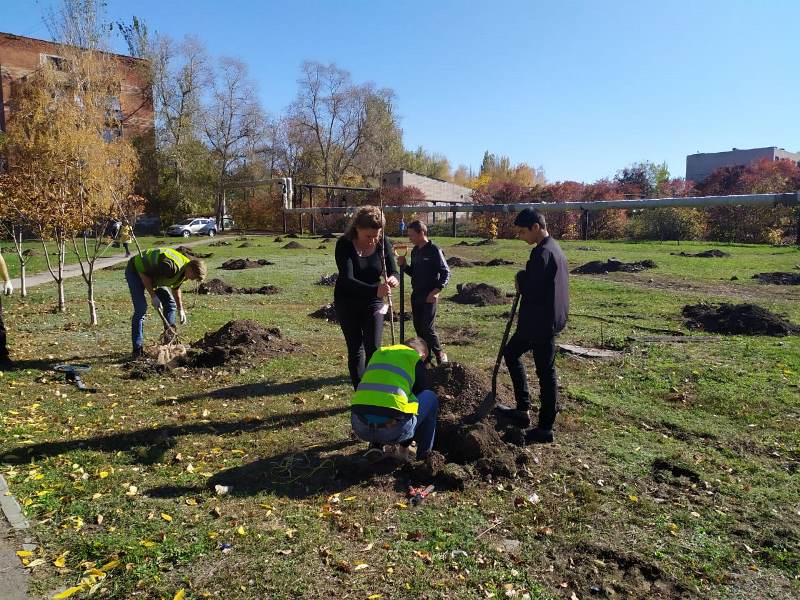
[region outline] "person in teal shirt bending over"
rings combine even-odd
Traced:
[[[131,320],[132,332],[133,359],[142,356],[144,342],[143,327],[144,317],[147,310],[146,290],[149,294],[154,308],[162,309],[168,323],[174,327],[177,313],[181,324],[186,324],[187,318],[182,299],[180,287],[185,280],[203,281],[207,273],[206,265],[201,259],[190,259],[172,248],[157,248],[145,251],[129,260],[125,272],[125,277],[129,287],[134,308],[134,312]]]

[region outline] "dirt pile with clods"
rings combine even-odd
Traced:
[[[460,304],[467,304],[481,307],[508,303],[510,301],[503,292],[497,287],[484,283],[464,283],[457,285],[457,293],[449,299]]]
[[[688,253],[683,251],[678,253],[672,252],[671,255],[676,256],[688,257],[711,258],[716,258],[729,257],[730,255],[729,253],[722,251],[718,249],[712,249],[696,253]]]
[[[309,314],[310,317],[315,318],[322,319],[332,323],[338,323],[338,319],[336,313],[335,304],[331,303],[323,306]],[[411,312],[405,311],[402,313],[403,321],[412,321]],[[395,310],[393,313],[394,322],[399,322],[401,317],[400,311]],[[389,322],[391,318],[390,314],[388,310],[384,316],[384,322]]]
[[[450,256],[446,261],[448,266],[456,268],[463,268],[474,267],[473,263],[462,258],[457,256]]]
[[[434,449],[419,475],[431,477],[443,485],[460,488],[471,480],[496,477],[514,477],[530,456],[520,448],[523,433],[515,425],[499,424],[492,410],[495,403],[489,395],[491,388],[491,380],[488,374],[451,361],[428,371],[428,385],[439,397],[439,411]],[[499,398],[511,396],[507,390],[501,389]]]
[[[185,256],[192,258],[197,258],[204,259],[212,257],[214,253],[200,253],[193,250],[192,248],[183,245],[177,247],[176,250]]]
[[[626,263],[612,258],[606,261],[591,261],[581,266],[574,268],[570,273],[577,274],[607,274],[613,272],[625,272],[634,273],[657,267],[655,262],[648,259],[638,262]]]
[[[252,268],[256,268],[268,265],[272,265],[273,263],[265,259],[252,260],[248,258],[238,258],[234,259],[231,259],[223,263],[219,268],[226,270],[240,270]]]
[[[183,366],[197,368],[225,366],[235,364],[253,366],[264,360],[293,352],[297,346],[294,342],[285,339],[278,327],[266,327],[253,320],[243,319],[230,321],[216,331],[208,333],[202,338],[193,344],[182,362]]]
[[[757,305],[748,303],[740,304],[723,303],[719,305],[701,304],[683,306],[682,314],[687,318],[687,326],[713,333],[736,335],[757,335],[778,336],[795,335],[800,334],[800,326],[794,324],[783,317]]]
[[[305,249],[305,246],[295,241],[292,241],[281,247],[283,248],[281,249]]]
[[[764,273],[760,273],[753,275],[753,279],[757,279],[761,283],[779,285],[800,285],[800,273],[782,272],[768,272]]]
[[[321,275],[319,279],[315,284],[318,285],[331,287],[335,286],[336,282],[338,278],[338,272],[328,275]]]
[[[280,293],[280,290],[277,286],[271,285],[266,285],[258,287],[237,287],[229,284],[218,278],[215,278],[202,283],[198,287],[197,294],[206,295],[210,294],[215,295],[252,294],[261,294],[268,295]]]

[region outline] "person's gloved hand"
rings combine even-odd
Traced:
[[[186,324],[187,320],[187,318],[186,311],[182,308],[181,307],[179,314],[179,321],[181,325],[182,325]]]
[[[4,282],[4,294],[8,296],[10,296],[13,292],[13,286],[10,280]]]
[[[157,295],[155,293],[151,295],[151,299],[152,305],[158,311],[161,307],[161,302]]]

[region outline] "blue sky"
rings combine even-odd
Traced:
[[[675,176],[684,176],[686,153],[773,145],[800,152],[800,4],[797,0],[575,1],[544,2],[526,1],[385,0],[273,1],[241,0],[108,0],[108,14],[113,20],[141,16],[152,29],[178,38],[191,33],[204,40],[212,54],[236,56],[248,63],[266,109],[278,113],[294,98],[300,62],[306,59],[333,62],[350,71],[355,79],[395,89],[407,148],[419,146],[447,155],[454,167],[463,163],[477,170],[485,149],[544,168],[549,180],[595,180],[638,160],[666,161]],[[52,0],[4,0],[0,30],[47,39],[48,35],[40,16]]]

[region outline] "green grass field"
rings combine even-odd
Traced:
[[[250,237],[251,248],[210,248],[209,275],[239,286],[278,285],[282,293],[269,296],[184,296],[190,317],[182,335],[192,341],[232,319],[252,319],[276,327],[301,346],[295,353],[246,369],[233,368],[195,373],[182,370],[144,380],[127,380],[121,364],[129,352],[130,298],[120,269],[99,273],[97,287],[99,327],[89,327],[81,278],[67,281],[68,313],[55,314],[53,285],[32,288],[27,299],[3,300],[12,353],[24,368],[0,376],[0,468],[31,522],[40,547],[30,557],[33,590],[44,598],[94,575],[98,598],[172,598],[182,589],[186,598],[575,598],[606,597],[787,598],[800,596],[800,337],[727,336],[706,343],[632,342],[656,329],[687,331],[680,308],[699,301],[754,302],[800,323],[800,292],[796,287],[758,284],[751,275],[765,271],[793,271],[800,261],[798,248],[682,243],[563,242],[571,267],[596,259],[654,260],[659,267],[642,273],[571,277],[571,320],[560,341],[625,349],[622,361],[607,363],[558,357],[563,410],[556,423],[557,444],[530,448],[529,470],[514,479],[472,482],[464,491],[439,490],[417,508],[384,478],[342,486],[330,471],[331,457],[363,451],[365,445],[350,438],[345,348],[339,327],[307,315],[332,299],[332,288],[313,285],[320,275],[334,273],[333,249],[317,249],[320,239],[299,239],[308,250],[285,250],[272,237]],[[508,306],[469,308],[447,300],[459,282],[485,282],[513,292],[513,274],[526,260],[530,249],[519,241],[500,241],[496,246],[454,247],[456,239],[438,238],[447,255],[471,259],[510,258],[517,266],[454,269],[451,289],[444,292],[438,320],[450,359],[489,372],[496,355]],[[91,364],[85,381],[101,391],[85,395],[46,369],[50,363],[67,361]],[[217,266],[232,256],[270,259],[277,264],[247,271],[218,271]],[[711,259],[670,256],[670,252],[695,252],[715,246],[732,256]],[[219,496],[213,486],[223,473],[248,483]],[[467,328],[470,344],[447,346],[449,331]],[[149,341],[157,338],[157,322],[151,318],[145,326]]]

